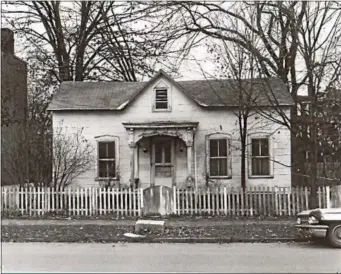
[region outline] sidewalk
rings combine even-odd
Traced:
[[[288,226],[296,224],[294,221],[286,220],[259,220],[255,219],[249,220],[221,220],[199,219],[183,220],[172,219],[168,220],[165,220],[165,227],[210,227],[214,226],[249,225],[255,224],[256,225],[281,225]],[[136,222],[135,220],[121,220],[123,219],[115,220],[90,220],[60,219],[56,220],[48,219],[41,220],[19,219],[5,219],[1,220],[1,226],[16,225],[21,225],[25,226],[30,225],[63,225],[61,226],[70,225],[88,225],[111,226],[115,226],[119,227],[128,226],[134,226]],[[149,219],[147,218],[141,218],[144,219]]]

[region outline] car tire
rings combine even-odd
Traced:
[[[333,247],[341,248],[341,224],[339,223],[337,224],[331,224],[329,227],[327,235],[328,241]]]

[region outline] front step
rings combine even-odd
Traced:
[[[135,233],[139,233],[141,230],[146,229],[157,230],[163,233],[164,232],[165,222],[166,221],[160,220],[138,220],[135,224]]]

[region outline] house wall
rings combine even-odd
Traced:
[[[121,183],[127,183],[130,177],[128,135],[122,123],[127,122],[137,123],[142,122],[165,121],[185,121],[200,122],[195,133],[194,150],[195,161],[193,164],[192,173],[195,177],[198,185],[205,184],[206,148],[205,138],[207,134],[218,133],[223,133],[231,135],[232,173],[232,179],[216,180],[216,183],[231,186],[240,186],[241,173],[240,168],[240,147],[237,118],[235,114],[231,111],[219,109],[209,110],[198,105],[180,90],[172,85],[167,79],[161,79],[171,90],[171,112],[153,112],[152,108],[154,95],[153,88],[158,84],[159,80],[138,96],[123,110],[119,111],[57,111],[53,113],[53,124],[55,128],[59,126],[67,127],[71,132],[83,126],[83,136],[96,146],[95,136],[112,135],[119,137],[119,167]],[[250,117],[249,126],[249,133],[271,134],[274,161],[273,168],[273,178],[247,178],[246,185],[279,186],[291,186],[290,155],[290,134],[289,130],[279,125],[266,120],[258,115]],[[139,176],[142,187],[149,187],[150,165],[149,155],[143,152],[141,147],[139,153]],[[93,168],[76,179],[75,184],[85,186],[96,186],[99,184],[94,180],[96,176],[96,164],[94,163]],[[177,160],[178,167],[177,174],[177,182],[179,186],[184,185],[187,176],[186,151]],[[179,149],[176,150],[179,157]],[[289,116],[289,110],[286,111]]]

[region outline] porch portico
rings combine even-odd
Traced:
[[[128,133],[128,142],[130,149],[130,182],[132,183],[140,178],[140,174],[139,157],[139,147],[143,142],[144,144],[143,152],[149,152],[150,165],[143,165],[144,170],[149,166],[150,178],[150,185],[158,185],[174,186],[177,182],[178,178],[176,174],[177,166],[177,158],[182,157],[175,148],[183,144],[186,154],[186,174],[187,180],[191,180],[193,177],[193,149],[194,134],[198,125],[198,122],[192,122],[184,121],[180,122],[164,121],[160,121],[158,122],[136,123],[123,123]],[[183,151],[181,146],[180,152]]]

